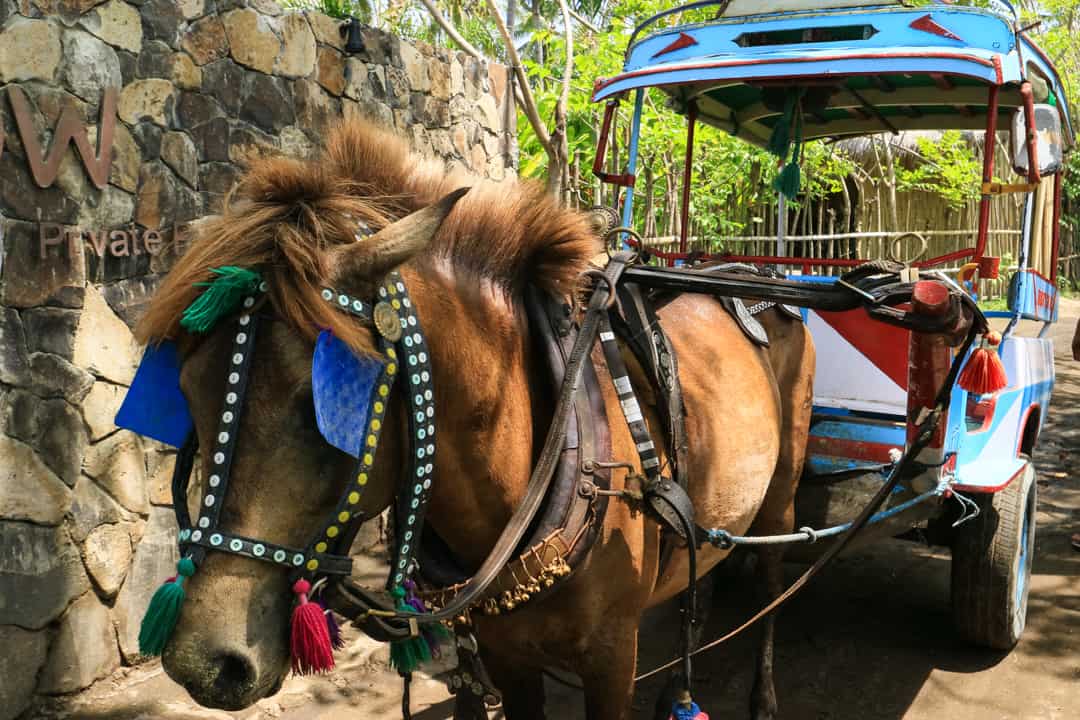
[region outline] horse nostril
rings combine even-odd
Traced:
[[[256,683],[256,670],[253,663],[245,656],[235,653],[226,652],[219,655],[215,658],[217,672],[214,682],[214,686],[217,691],[230,694],[249,691]]]

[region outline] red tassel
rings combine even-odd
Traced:
[[[294,584],[292,590],[298,597],[298,603],[293,612],[291,622],[291,651],[293,672],[301,675],[326,672],[334,667],[334,658],[326,618],[320,606],[316,603],[308,601],[307,594],[310,590],[310,585],[306,580],[301,579]]]
[[[974,350],[959,377],[958,384],[962,389],[975,394],[987,394],[996,392],[1004,388],[1009,384],[1006,371],[998,353],[994,348],[1000,344],[1001,340],[1000,334],[996,332],[990,332],[985,335],[979,348]]]

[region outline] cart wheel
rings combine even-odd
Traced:
[[[957,528],[953,543],[951,573],[952,610],[956,627],[964,638],[976,645],[1006,651],[1016,645],[1025,627],[1030,577],[1034,546],[1037,485],[1033,465],[1029,461],[1022,475],[1000,492],[979,497],[980,515]]]

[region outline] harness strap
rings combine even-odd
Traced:
[[[365,626],[372,610],[381,611],[385,625],[391,626],[391,618],[399,623],[406,619],[425,624],[454,619],[478,600],[497,577],[510,559],[543,503],[548,491],[562,448],[585,362],[594,343],[609,305],[612,291],[634,254],[627,252],[615,253],[603,273],[603,281],[596,284],[583,319],[579,335],[568,357],[565,380],[561,388],[550,428],[536,465],[533,470],[525,496],[480,568],[458,592],[451,602],[439,610],[421,615],[384,612],[385,604],[369,605],[372,596],[365,594],[348,578],[329,583],[325,596],[335,611]]]
[[[696,564],[697,537],[693,504],[683,487],[669,479],[661,476],[655,445],[644,419],[617,341],[606,314],[601,323],[601,346],[630,432],[647,479],[643,489],[646,502],[668,529],[672,530],[686,542],[689,559],[689,574],[687,588],[683,594],[682,628],[680,648],[686,691],[691,689],[691,667],[690,652],[693,626],[696,622],[697,575]]]
[[[645,474],[650,485],[660,480],[660,461],[653,441],[643,417],[640,405],[632,386],[626,365],[622,358],[620,349],[606,313],[601,321],[600,337],[602,350],[609,368],[621,407],[632,437]]]
[[[173,505],[180,530],[192,527],[187,500],[187,493],[195,459],[199,446],[197,433],[191,432],[184,444],[179,450],[175,461],[171,486]]]
[[[687,466],[688,446],[685,428],[684,410],[676,354],[660,324],[652,300],[645,297],[638,286],[632,283],[622,283],[618,290],[622,314],[613,316],[612,321],[617,332],[627,343],[654,383],[659,403],[659,407],[668,430],[670,442],[669,454],[675,480],[684,488],[688,488]]]

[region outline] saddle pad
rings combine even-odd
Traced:
[[[193,428],[193,422],[186,399],[180,389],[180,359],[176,345],[169,340],[147,347],[128,392],[114,420],[117,426],[175,447],[183,446]]]
[[[738,298],[721,297],[720,302],[742,331],[752,342],[765,347],[769,346],[769,338],[763,325],[751,314],[742,300]]]
[[[325,329],[318,337],[312,364],[312,385],[316,419],[321,434],[330,444],[357,458],[366,433],[373,390],[384,369],[384,363],[376,358],[357,356],[347,345]]]

